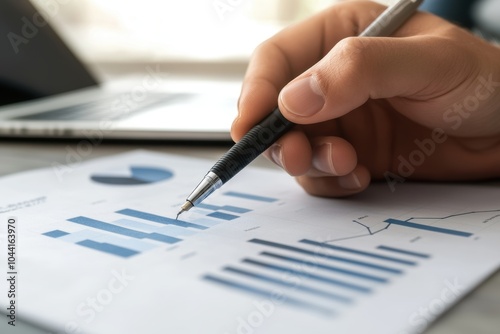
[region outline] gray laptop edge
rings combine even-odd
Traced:
[[[28,0],[1,0],[0,5],[0,137],[81,138],[92,136],[115,139],[229,140],[230,125],[236,114],[236,103],[240,83],[221,80],[185,80],[181,78],[171,78],[161,71],[160,65],[152,64],[144,67],[144,73],[131,79],[101,84],[68,47],[44,18]]]

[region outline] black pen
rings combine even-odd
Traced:
[[[233,177],[262,153],[294,126],[294,124],[286,119],[277,107],[276,109],[248,132],[244,137],[219,159],[188,197],[178,213],[177,218],[184,212],[189,210],[193,207],[200,203],[212,193]],[[423,0],[401,0],[389,7],[370,25],[358,36],[365,37],[381,37],[390,35],[412,16]]]

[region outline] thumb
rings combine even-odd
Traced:
[[[279,98],[279,105],[284,117],[297,124],[311,124],[337,118],[361,106],[369,99],[376,99],[400,97],[415,101],[425,101],[442,96],[460,85],[473,71],[475,62],[450,39],[430,35],[398,38],[350,37],[342,40],[321,60],[282,89]],[[412,118],[420,118],[409,107],[401,112],[412,115]]]

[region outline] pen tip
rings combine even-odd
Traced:
[[[177,213],[176,220],[178,220],[178,217],[184,212],[188,211],[194,206],[190,201],[186,201],[181,207],[180,211]]]

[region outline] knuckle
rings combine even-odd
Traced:
[[[366,53],[369,51],[369,47],[367,43],[361,38],[357,37],[347,37],[339,42],[335,47],[336,50],[342,58],[350,61],[353,65],[360,64],[364,61]]]
[[[336,82],[342,82],[347,85],[355,82],[359,82],[360,76],[368,70],[367,68],[369,59],[367,54],[369,51],[369,47],[366,42],[356,37],[349,37],[338,42],[329,55],[325,58],[327,71],[325,73]],[[319,76],[319,80],[321,81],[321,76]]]

